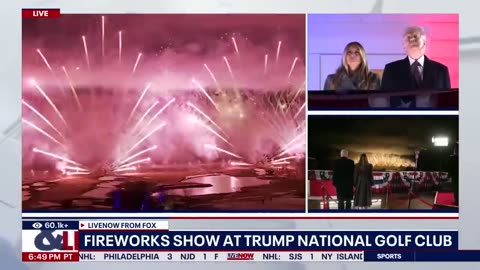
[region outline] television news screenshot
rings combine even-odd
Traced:
[[[480,243],[478,205],[479,138],[476,72],[480,63],[480,34],[478,27],[477,5],[474,1],[328,0],[163,1],[158,3],[147,1],[7,2],[0,33],[4,38],[0,77],[0,168],[4,176],[0,193],[0,270],[74,269],[190,269],[195,266],[201,269],[369,269],[477,269],[480,261]]]

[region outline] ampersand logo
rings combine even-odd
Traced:
[[[35,237],[34,242],[35,247],[39,250],[43,251],[62,250],[63,245],[62,242],[63,238],[62,235],[58,235],[54,236],[54,230],[41,230],[41,232]]]

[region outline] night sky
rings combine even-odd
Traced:
[[[309,165],[315,166],[319,169],[331,169],[332,162],[339,157],[340,149],[349,149],[350,155],[357,162],[356,158],[362,153],[369,155],[380,154],[387,154],[414,161],[414,152],[416,148],[422,148],[424,152],[439,150],[432,147],[432,136],[446,136],[450,138],[450,145],[458,139],[458,116],[309,116],[308,130],[308,152],[309,158],[315,158],[317,162],[310,162]],[[449,153],[452,149],[441,149]]]
[[[129,81],[134,88],[140,83],[157,78],[153,83],[162,82],[162,88],[177,89],[185,89],[193,87],[191,80],[194,76],[198,81],[213,84],[211,77],[203,66],[208,66],[217,80],[225,87],[231,87],[231,78],[235,77],[235,86],[260,89],[271,89],[283,87],[289,82],[296,90],[305,80],[305,14],[123,14],[103,15],[104,23],[102,29],[102,15],[71,14],[63,15],[59,19],[41,20],[23,19],[22,67],[24,78],[51,76],[37,50],[43,53],[53,69],[63,75],[62,65],[71,73],[75,70],[75,83],[90,86],[92,81],[101,82],[103,86],[118,87],[119,79],[126,76],[120,72],[131,72],[137,60],[139,60],[136,76]],[[267,54],[268,78],[264,76],[265,56]],[[286,79],[295,60],[295,68],[289,80]],[[232,72],[227,69],[223,59],[228,59]],[[280,41],[281,47],[278,58],[276,57]]]
[[[299,57],[303,57],[305,53],[305,15],[295,14],[129,14],[105,15],[105,36],[107,45],[117,46],[117,32],[122,31],[125,38],[123,48],[134,48],[148,54],[149,51],[158,52],[159,48],[169,47],[178,50],[194,50],[201,54],[208,54],[209,50],[217,50],[217,43],[222,37],[227,39],[236,35],[245,37],[258,46],[277,48],[277,40],[283,40],[283,47],[288,46],[297,49]],[[80,36],[85,35],[91,39],[95,37],[100,38],[101,20],[101,15],[68,14],[53,20],[38,20],[24,19],[22,28],[25,47],[60,49],[69,49],[73,46],[81,46]],[[200,42],[201,48],[196,47]]]

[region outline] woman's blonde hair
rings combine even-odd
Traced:
[[[359,163],[357,163],[361,166],[365,166],[369,165],[368,159],[366,154],[365,153],[361,155],[360,158]]]
[[[368,89],[369,77],[369,70],[368,63],[365,50],[363,46],[358,42],[354,41],[347,44],[344,50],[341,64],[336,71],[334,80],[333,81],[334,86],[338,85],[343,75],[349,76],[352,72],[359,73],[362,79],[359,85],[363,88]],[[360,55],[361,61],[360,65],[356,71],[351,71],[347,63],[347,57],[348,51],[353,48],[358,50]]]

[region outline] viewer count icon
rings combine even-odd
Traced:
[[[36,222],[32,224],[32,227],[35,229],[42,229],[42,228],[46,230],[55,230],[66,229],[69,227],[68,223],[60,222]]]

